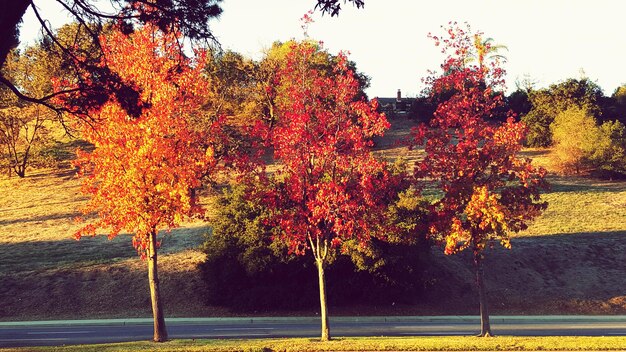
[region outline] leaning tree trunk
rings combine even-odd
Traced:
[[[474,254],[474,264],[475,268],[476,280],[479,296],[480,313],[481,323],[481,331],[479,336],[484,337],[492,336],[490,325],[488,309],[487,302],[486,290],[484,280],[484,269],[482,261],[483,260],[481,252],[475,251]]]
[[[163,342],[168,340],[164,317],[160,294],[160,287],[158,275],[157,258],[157,250],[156,239],[157,233],[155,229],[153,229],[150,235],[149,242],[149,247],[147,251],[148,257],[148,266],[149,282],[154,324],[154,333],[153,340],[156,342]]]
[[[328,312],[327,305],[326,292],[324,270],[324,261],[320,258],[316,258],[316,262],[318,270],[319,286],[320,303],[321,313],[321,341],[329,341],[330,337],[328,321]]]

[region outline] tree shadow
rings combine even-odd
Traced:
[[[31,204],[21,207],[16,207],[0,209],[0,213],[5,212],[12,212],[16,210],[32,209],[36,208],[40,206],[40,204]],[[45,204],[46,206],[55,205],[60,205],[73,204],[76,202],[72,201],[63,201],[61,202],[50,202]]]
[[[81,215],[81,213],[77,211],[70,211],[72,212],[57,213],[16,219],[6,220],[0,220],[0,226],[12,225],[19,224],[25,224],[26,227],[28,223],[38,223],[52,220],[67,219],[73,219],[76,217]],[[23,207],[20,209],[26,209],[30,207]]]
[[[524,149],[518,154],[522,157],[532,158],[541,157],[547,156],[550,152],[549,150],[545,149]]]
[[[589,192],[593,193],[600,192],[609,192],[614,193],[626,191],[626,182],[612,181],[582,177],[551,176],[547,178],[550,185],[550,189],[547,193],[585,192]]]
[[[84,237],[77,241],[68,234],[67,239],[40,241],[31,241],[7,243],[0,243],[0,275],[31,270],[44,270],[65,267],[69,268],[86,266],[98,264],[108,264],[138,257],[137,251],[132,246],[131,235],[125,233],[109,240],[106,235],[99,235],[91,237]],[[158,238],[162,240],[161,254],[172,254],[196,248],[201,244],[203,228],[199,228],[191,230],[183,228],[174,229],[169,233],[161,231]]]
[[[151,308],[146,265],[139,258],[131,243],[130,235],[124,234],[109,241],[105,236],[87,237],[77,241],[68,238],[55,241],[35,241],[15,243],[0,243],[0,316],[0,320],[88,319],[107,318],[148,317],[151,313]],[[178,314],[184,316],[206,316],[212,313],[212,308],[205,306],[201,298],[205,290],[198,271],[193,265],[198,260],[194,253],[183,253],[189,248],[197,248],[199,240],[189,242],[186,238],[189,234],[188,229],[172,230],[172,234],[164,246],[172,253],[183,252],[181,256],[163,256],[159,258],[161,290],[165,304],[166,315]],[[163,247],[160,253],[164,254]]]
[[[67,167],[53,168],[37,169],[33,172],[27,173],[24,179],[28,179],[36,181],[39,180],[47,179],[51,177],[66,179],[74,177],[76,174],[76,169],[72,167],[66,166]]]
[[[626,306],[619,297],[626,299],[626,265],[626,230],[620,231],[564,233],[547,236],[528,236],[512,238],[512,250],[506,250],[498,244],[485,251],[485,275],[490,304],[495,312],[520,312],[524,314],[626,314]],[[432,275],[434,282],[430,294],[433,301],[444,300],[451,308],[474,314],[477,307],[466,305],[477,304],[477,298],[471,252],[466,251],[458,255],[447,256],[437,247],[432,254],[434,271]]]

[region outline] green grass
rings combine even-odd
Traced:
[[[626,182],[606,181],[582,178],[566,177],[550,177],[551,190],[542,195],[542,199],[548,202],[548,209],[530,225],[529,229],[521,233],[522,236],[536,236],[581,233],[600,233],[626,231],[626,187]]]
[[[150,342],[140,342],[109,344],[53,347],[28,348],[28,351],[78,351],[82,352],[93,351],[362,351],[366,350],[375,351],[529,351],[590,351],[623,350],[626,346],[626,337],[619,336],[605,337],[514,337],[506,336],[487,338],[450,336],[451,337],[410,337],[338,338],[332,341],[323,343],[316,339],[304,338],[241,340],[174,340],[166,343],[158,344]]]

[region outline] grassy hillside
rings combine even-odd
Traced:
[[[151,315],[145,263],[138,258],[127,234],[109,241],[104,235],[73,241],[72,234],[80,225],[73,219],[80,214],[78,209],[86,200],[79,192],[79,183],[71,169],[47,169],[34,171],[25,179],[0,177],[0,316],[0,320],[125,317],[147,316]],[[527,230],[513,238],[513,250],[495,249],[487,253],[487,283],[494,313],[626,314],[626,228],[626,183],[551,176],[552,190],[544,196],[551,203],[546,213]],[[167,316],[211,316],[234,315],[226,309],[204,305],[204,284],[197,266],[204,258],[197,248],[207,227],[198,221],[166,235],[160,258],[161,279]],[[439,249],[433,249],[433,259],[438,264],[428,272],[428,296],[422,304],[414,306],[347,307],[333,310],[330,314],[478,314],[469,255],[445,257]],[[398,120],[385,138],[376,141],[379,155],[390,158],[401,155],[410,160],[419,159],[420,152],[407,150],[395,144],[396,140],[407,136],[412,122]],[[539,163],[545,162],[545,150],[524,151]],[[315,314],[315,312],[281,312],[277,314]]]

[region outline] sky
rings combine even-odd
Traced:
[[[508,61],[502,66],[506,69],[508,92],[515,90],[515,81],[529,77],[539,89],[570,78],[587,77],[598,84],[606,95],[611,95],[618,86],[626,83],[626,35],[624,31],[624,19],[626,12],[626,0],[457,0],[435,1],[405,0],[365,0],[365,8],[358,9],[346,3],[337,18],[316,11],[313,16],[315,22],[309,25],[308,34],[313,39],[323,41],[325,47],[332,53],[347,51],[359,70],[371,78],[371,87],[366,91],[370,97],[394,97],[399,88],[404,96],[418,96],[423,89],[422,78],[428,75],[428,71],[438,69],[444,58],[432,40],[427,37],[428,33],[442,34],[441,26],[453,21],[461,23],[466,22],[509,50],[501,51]],[[256,59],[276,40],[303,39],[300,18],[315,6],[316,0],[223,0],[223,15],[209,24],[224,49],[230,49]],[[52,7],[53,0],[35,0],[53,26],[60,26],[66,19],[61,10]],[[31,42],[37,35],[37,24],[29,11],[22,27],[22,41]]]

